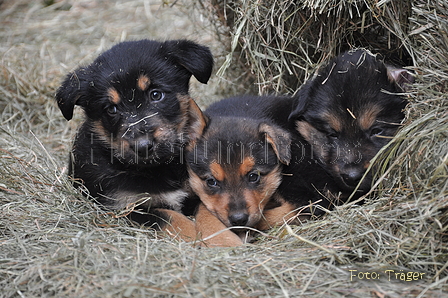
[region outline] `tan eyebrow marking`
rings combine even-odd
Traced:
[[[359,123],[361,129],[366,130],[370,129],[375,122],[379,113],[381,112],[382,108],[377,105],[371,105],[363,110],[358,119],[358,123]]]
[[[118,105],[120,103],[121,99],[118,92],[115,88],[112,87],[108,89],[108,93],[109,99],[113,104]]]
[[[214,162],[213,161],[210,165],[211,172],[214,177],[218,180],[220,181],[224,181],[226,176],[224,169],[218,163]]]
[[[141,74],[137,80],[137,86],[141,91],[145,91],[149,86],[150,84],[150,80],[147,76],[142,74],[142,76]]]
[[[255,162],[253,158],[251,157],[245,157],[243,161],[238,170],[238,174],[241,176],[244,176],[250,172],[255,164]]]
[[[341,132],[342,130],[343,125],[339,118],[335,115],[330,113],[324,115],[324,118],[328,123],[333,130],[337,132]]]

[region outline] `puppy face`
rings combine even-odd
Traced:
[[[276,126],[255,120],[232,117],[215,117],[211,122],[204,135],[197,143],[193,150],[187,154],[187,160],[190,176],[190,185],[209,211],[222,221],[227,227],[236,226],[254,226],[261,218],[262,211],[281,182],[281,168],[280,163],[289,163],[290,157],[290,138],[287,132]]]
[[[374,56],[364,50],[357,50],[341,55],[333,60],[299,91],[295,109],[290,116],[290,120],[295,121],[297,131],[311,144],[313,158],[317,159],[334,178],[343,190],[353,190],[359,183],[369,165],[370,161],[381,148],[389,142],[399,127],[404,116],[403,111],[407,102],[399,93],[403,91],[407,84],[412,82],[412,76],[403,69],[394,69],[386,66]],[[361,182],[359,190],[364,191],[369,190],[371,183],[371,176]]]
[[[207,48],[185,40],[167,41],[163,43],[147,40],[120,43],[104,53],[88,66],[79,68],[68,76],[57,92],[56,97],[59,107],[68,121],[72,118],[74,106],[78,105],[83,108],[87,117],[87,124],[92,134],[92,141],[99,144],[111,152],[111,158],[127,164],[150,165],[170,162],[183,141],[187,141],[183,135],[187,126],[192,124],[189,117],[191,108],[194,104],[188,95],[189,80],[192,74],[201,82],[206,83],[210,76],[213,64],[211,53]]]

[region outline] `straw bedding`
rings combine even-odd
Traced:
[[[164,5],[158,1],[45,1],[5,0],[0,7],[0,178],[0,297],[369,297],[441,297],[448,294],[448,164],[448,106],[446,100],[448,85],[448,1],[298,1],[219,1],[178,1]],[[366,204],[359,206],[355,202],[338,208],[320,220],[271,231],[252,244],[237,248],[196,249],[191,244],[175,240],[155,238],[154,232],[134,226],[123,218],[106,213],[74,190],[66,177],[67,156],[74,133],[82,118],[78,110],[74,121],[66,122],[55,105],[53,95],[63,76],[78,65],[88,63],[102,51],[120,40],[146,38],[166,39],[180,37],[189,38],[210,45],[217,58],[218,75],[205,87],[193,82],[192,93],[203,107],[220,97],[250,90],[254,93],[293,93],[321,62],[351,45],[367,47],[408,66],[417,73],[417,82],[410,94],[404,126],[392,143],[377,156],[378,173],[375,186]]]

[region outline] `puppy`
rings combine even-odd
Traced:
[[[308,218],[311,214],[318,215],[335,205],[343,204],[351,195],[356,199],[370,191],[372,180],[372,172],[366,173],[372,159],[382,147],[387,144],[399,128],[404,117],[403,111],[408,101],[401,95],[413,81],[413,76],[405,70],[388,66],[377,57],[362,49],[357,49],[343,54],[333,59],[325,66],[319,70],[313,78],[303,85],[296,96],[247,96],[225,99],[225,105],[235,110],[244,110],[246,114],[267,118],[291,133],[291,159],[288,165],[284,165],[282,171],[282,180],[277,192],[283,204],[275,208],[265,210],[263,216],[265,225],[259,225],[259,229],[266,229],[272,226],[281,224],[294,218],[294,209],[303,211],[301,219]]]
[[[281,169],[283,164],[288,164],[290,160],[290,137],[288,132],[273,123],[269,119],[253,117],[242,110],[234,110],[225,100],[214,104],[206,110],[208,124],[203,135],[195,144],[193,150],[189,151],[186,156],[190,178],[190,185],[202,202],[196,215],[196,226],[202,237],[206,238],[227,227],[257,227],[262,217],[264,209],[269,205],[278,204],[275,200],[277,187],[281,184]],[[244,228],[223,232],[204,243],[210,246],[235,246],[243,243],[245,232]]]
[[[288,118],[289,122],[306,142],[299,141],[293,149],[298,160],[291,162],[295,165],[307,163],[317,170],[315,175],[302,175],[306,184],[314,188],[313,195],[322,199],[321,205],[327,208],[345,201],[355,190],[354,197],[358,198],[370,190],[372,182],[372,172],[365,175],[371,160],[393,137],[401,125],[407,100],[401,95],[413,81],[413,77],[408,71],[388,66],[376,56],[362,48],[346,52],[332,60],[301,88],[294,100],[293,109]],[[319,194],[331,193],[335,200]],[[303,170],[292,168],[290,172],[297,173]],[[292,180],[284,183],[293,184]]]
[[[194,223],[180,213],[184,202],[190,196],[187,185],[187,172],[183,157],[183,152],[188,143],[200,135],[205,125],[201,112],[195,103],[188,95],[190,76],[195,76],[201,83],[207,83],[213,67],[213,58],[208,48],[186,40],[173,40],[162,42],[147,40],[121,42],[102,54],[88,66],[79,68],[68,75],[56,93],[56,99],[62,113],[68,121],[72,118],[75,105],[79,106],[84,110],[86,119],[79,129],[73,147],[70,165],[70,175],[87,189],[89,195],[95,198],[108,209],[116,210],[127,209],[131,219],[148,226],[180,235],[183,239],[192,240],[195,236]]]

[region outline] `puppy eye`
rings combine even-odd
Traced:
[[[150,92],[150,97],[152,101],[159,101],[163,99],[165,95],[163,92],[156,90],[154,90]]]
[[[339,135],[338,134],[336,131],[331,131],[327,133],[327,137],[335,139],[338,138]]]
[[[218,183],[216,179],[212,178],[209,178],[205,180],[205,181],[209,187],[218,187]]]
[[[113,105],[107,108],[107,112],[112,115],[118,114],[117,113],[117,106],[115,105]]]
[[[248,181],[252,183],[258,183],[260,180],[260,172],[253,172],[248,174]]]
[[[380,128],[373,128],[370,132],[370,136],[372,136],[381,135],[383,132],[384,131]]]

